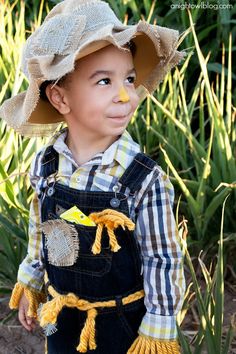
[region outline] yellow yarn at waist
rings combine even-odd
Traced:
[[[72,293],[68,293],[67,295],[63,295],[59,293],[49,284],[48,289],[49,294],[53,297],[53,299],[44,304],[41,309],[39,317],[41,326],[44,327],[50,324],[55,324],[57,320],[58,315],[64,306],[75,308],[81,311],[87,311],[87,318],[84,326],[81,332],[80,338],[80,342],[76,349],[82,353],[86,353],[89,348],[91,350],[96,349],[95,332],[95,320],[98,313],[97,310],[98,308],[111,307],[116,307],[116,300],[92,302],[82,299]],[[133,302],[138,300],[144,297],[144,292],[145,291],[141,290],[122,298],[122,304],[126,305]]]

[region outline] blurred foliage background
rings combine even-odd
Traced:
[[[223,331],[223,317],[224,282],[235,284],[236,265],[234,258],[236,247],[236,87],[235,53],[236,47],[236,2],[225,0],[196,1],[168,0],[163,2],[150,0],[108,0],[109,3],[119,18],[125,23],[132,24],[142,19],[155,24],[176,29],[180,31],[180,48],[186,50],[186,59],[168,75],[154,94],[147,98],[139,108],[129,125],[129,131],[145,152],[155,159],[169,175],[176,191],[176,211],[183,248],[186,255],[186,264],[191,278],[183,310],[179,317],[179,324],[183,321],[185,314],[195,301],[198,308],[200,329],[190,342],[186,339],[186,335],[180,331],[180,336],[185,353],[201,353],[202,347],[207,346],[209,353],[228,353],[232,341],[234,324],[229,325],[227,336]],[[19,264],[25,255],[27,244],[28,209],[32,196],[32,192],[27,175],[33,155],[46,141],[38,138],[30,139],[24,138],[15,133],[0,119],[0,295],[8,297],[16,278]],[[27,88],[27,81],[20,69],[20,56],[22,47],[26,39],[40,24],[50,9],[60,1],[28,0],[0,0],[0,103],[5,99]],[[187,232],[186,219],[188,223],[188,237],[183,237]],[[222,215],[222,209],[226,196],[227,200]],[[198,257],[200,250],[204,252]]]

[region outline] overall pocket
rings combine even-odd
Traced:
[[[100,277],[109,272],[111,268],[112,258],[112,251],[110,250],[108,237],[105,234],[102,241],[101,253],[94,255],[92,252],[92,248],[95,238],[97,226],[86,226],[69,222],[61,219],[56,215],[52,213],[49,213],[49,220],[42,224],[42,228],[44,233],[44,249],[46,261],[51,265],[65,271]]]
[[[79,244],[79,248],[78,257],[74,265],[67,267],[63,267],[63,268],[77,273],[100,277],[104,275],[110,271],[112,262],[112,255],[113,253],[110,249],[108,241],[105,237],[103,239],[101,253],[96,255],[92,254],[92,248],[95,238],[97,227],[95,226],[91,226],[75,225],[78,235]]]
[[[117,313],[118,318],[121,326],[130,338],[136,338],[138,334],[138,329],[141,323],[143,317],[146,311],[146,309],[144,305],[144,300],[140,299],[128,305],[126,305],[122,306],[122,310]]]

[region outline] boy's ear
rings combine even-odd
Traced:
[[[56,110],[63,115],[67,114],[70,112],[70,108],[66,102],[66,101],[64,98],[64,88],[57,85],[48,85],[45,90],[47,97],[49,101]]]

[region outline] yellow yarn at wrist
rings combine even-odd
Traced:
[[[19,308],[19,304],[22,296],[24,294],[27,299],[29,303],[29,307],[27,312],[27,316],[37,318],[37,311],[40,303],[44,303],[46,300],[46,296],[44,292],[38,292],[28,288],[20,283],[18,282],[17,282],[14,287],[10,300],[9,305],[10,309],[17,309]]]
[[[161,340],[153,339],[149,337],[146,337],[142,335],[139,335],[134,342],[128,351],[127,354],[180,354],[180,347],[177,341],[175,340]]]

